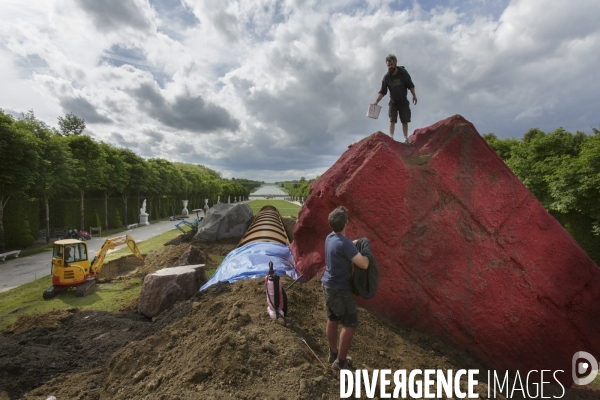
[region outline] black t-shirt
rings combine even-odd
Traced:
[[[387,93],[389,87],[391,101],[398,103],[407,102],[407,90],[415,87],[409,74],[403,66],[398,66],[396,75],[391,75],[390,72],[386,73],[383,78],[381,90],[379,91],[384,97]]]

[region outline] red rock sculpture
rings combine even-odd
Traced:
[[[469,353],[488,368],[499,370],[565,370],[557,375],[561,382],[571,385],[571,361],[575,351],[591,352],[600,362],[600,270],[586,253],[534,197],[487,144],[470,122],[457,115],[417,131],[412,136],[414,146],[396,142],[380,131],[351,146],[332,167],[312,184],[312,193],[301,210],[294,231],[292,250],[299,271],[311,278],[324,268],[324,239],[330,231],[327,220],[328,213],[341,204],[349,210],[350,220],[346,234],[352,239],[364,236],[370,238],[380,273],[380,285],[377,295],[371,300],[356,299],[360,304],[405,326],[435,334]]]

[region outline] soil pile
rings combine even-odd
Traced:
[[[15,324],[21,328],[0,335],[0,398],[18,399],[27,392],[27,399],[45,399],[52,394],[59,399],[214,399],[229,398],[252,399],[304,399],[339,398],[339,380],[327,365],[328,347],[325,334],[325,312],[319,280],[314,279],[305,284],[296,283],[289,291],[289,316],[296,329],[267,317],[264,279],[215,284],[192,300],[177,304],[151,321],[133,312],[116,313],[70,310],[71,312],[50,313]],[[486,371],[466,354],[432,336],[401,328],[359,307],[360,326],[356,331],[350,353],[357,367],[363,369],[480,369],[480,379],[486,376]],[[583,389],[569,389],[563,399],[597,399],[600,393]],[[177,247],[183,243],[175,243],[157,252],[180,256],[185,249]],[[560,388],[546,386],[544,396],[561,395]],[[487,391],[486,383],[480,383],[477,389],[483,399]],[[232,244],[212,243],[211,254],[221,246],[232,248]],[[288,277],[282,277],[285,288],[292,282]],[[298,333],[306,340],[306,344],[298,338]],[[317,354],[318,360],[308,346]]]
[[[191,308],[190,303],[182,303],[154,318],[154,323],[137,313],[137,298],[122,308],[120,314],[115,314],[92,311],[81,311],[75,308],[64,311],[55,310],[41,315],[25,315],[19,318],[12,327],[0,335],[0,399],[7,397],[18,398],[28,391],[57,376],[83,372],[95,377],[92,382],[97,382],[97,373],[88,370],[96,368],[103,368],[113,353],[132,341],[141,339],[156,332],[174,321],[182,318]],[[105,282],[129,279],[124,275],[138,268],[134,275],[142,277],[165,267],[171,267],[191,245],[197,246],[209,269],[217,267],[217,262],[207,254],[227,254],[238,242],[234,240],[212,243],[190,240],[190,234],[179,236],[161,249],[147,256],[143,265],[139,267],[139,262],[135,257],[130,256],[109,262],[103,268],[100,281]]]
[[[13,325],[12,329],[4,332],[0,337],[0,400],[3,394],[12,399],[19,398],[32,389],[55,377],[104,367],[114,352],[133,341],[140,340],[162,329],[167,325],[182,318],[191,308],[189,304],[182,303],[160,316],[154,323],[134,312],[120,313],[116,314],[112,313],[71,309],[67,312],[63,311],[53,311],[46,314],[22,317]],[[61,400],[73,397],[62,395]]]
[[[185,317],[153,334],[141,338],[133,336],[128,340],[135,340],[115,353],[104,367],[73,376],[57,378],[30,392],[28,398],[44,398],[52,394],[59,399],[70,398],[107,398],[124,399],[152,397],[165,399],[220,398],[234,397],[245,399],[280,398],[339,398],[339,382],[326,363],[328,351],[324,329],[325,313],[319,281],[314,280],[306,284],[296,284],[289,292],[289,315],[299,332],[325,365],[325,370],[292,328],[269,318],[266,309],[264,280],[244,280],[231,284],[220,284],[193,300],[181,304],[190,311]],[[359,315],[361,326],[357,331],[351,352],[359,368],[478,368],[477,364],[464,355],[428,336],[398,329],[361,309]],[[120,326],[112,326],[115,342],[119,340],[119,333],[136,331],[130,322],[121,321]],[[92,341],[80,352],[97,358],[101,352]],[[74,326],[68,321],[64,321],[67,331]],[[288,286],[292,281],[285,276],[283,285]],[[108,322],[94,317],[93,322],[104,323]],[[103,363],[97,362],[90,367],[100,367]],[[68,342],[82,342],[69,337]],[[75,324],[86,326],[80,319]]]
[[[218,267],[220,263],[209,255],[225,256],[235,248],[241,238],[226,239],[213,242],[202,240],[193,240],[193,231],[189,231],[188,233],[181,235],[170,241],[159,251],[148,254],[145,258],[144,265],[138,268],[135,275],[142,277],[164,268],[170,268],[176,263],[187,249],[191,246],[197,247],[202,259],[197,259],[198,263],[205,263],[208,270]]]
[[[136,328],[128,318],[110,329],[116,341],[127,332],[133,333],[139,328],[153,332],[130,337],[131,342],[113,354],[110,360],[91,360],[110,352],[94,345],[95,340],[87,340],[88,345],[72,337],[75,328],[72,321],[81,327],[87,326],[81,318],[66,320],[63,328],[53,333],[53,338],[63,335],[68,338],[66,343],[78,342],[79,348],[72,351],[82,356],[81,362],[89,368],[78,368],[79,374],[67,369],[64,375],[44,383],[28,394],[27,398],[42,399],[54,394],[58,399],[195,399],[199,398],[290,399],[339,398],[339,380],[326,363],[328,348],[325,336],[325,311],[319,282],[315,279],[306,284],[296,284],[289,292],[289,316],[302,336],[324,364],[324,368],[290,326],[284,326],[282,321],[271,320],[267,314],[263,279],[217,284],[195,299],[178,304],[179,315],[172,310],[167,314],[172,324],[165,326],[166,320]],[[360,308],[359,315],[361,326],[357,329],[350,353],[357,367],[363,369],[480,369],[481,377],[486,375],[485,370],[467,355],[429,335],[399,328]],[[597,398],[599,393],[570,389],[564,398]],[[562,394],[557,388],[546,385],[545,395]],[[476,387],[482,399],[487,391],[485,382]],[[63,352],[45,361],[69,356]],[[292,280],[283,278],[286,287]],[[73,316],[88,316],[82,312]]]
[[[294,239],[293,233],[294,225],[296,224],[297,218],[292,216],[283,216],[282,219],[283,224],[290,243],[292,243]]]
[[[101,282],[108,282],[113,280],[114,278],[119,279],[134,271],[138,268],[144,265],[144,261],[139,259],[132,255],[124,257],[118,259],[110,261],[104,265],[103,264],[102,270],[98,273],[98,277]]]
[[[8,333],[19,334],[35,328],[43,328],[49,331],[55,331],[61,328],[61,320],[69,315],[69,311],[59,310],[53,310],[47,313],[41,314],[22,315],[7,331]],[[73,312],[77,310],[69,310]]]

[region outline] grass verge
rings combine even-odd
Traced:
[[[76,297],[74,288],[62,290],[55,298],[46,301],[42,299],[42,293],[51,284],[50,277],[45,277],[0,294],[0,331],[4,330],[13,324],[20,315],[45,313],[54,310],[65,310],[72,307],[82,308],[94,310],[113,311],[117,310],[137,296],[141,287],[141,278],[133,278],[117,282],[100,284],[84,297]]]
[[[62,291],[53,299],[44,302],[42,295],[43,291],[51,285],[51,278],[47,276],[5,292],[0,293],[0,331],[4,330],[13,324],[20,315],[44,313],[56,309],[60,310],[74,307],[94,310],[115,311],[139,295],[142,282],[140,278],[133,278],[99,284],[86,297],[76,297],[74,288],[66,289]],[[147,254],[151,251],[157,251],[166,243],[180,234],[178,230],[172,230],[143,241],[138,244],[141,254]],[[131,254],[130,250],[125,246],[120,249],[109,254],[104,263]]]
[[[299,212],[301,207],[297,205],[284,200],[278,200],[270,199],[268,200],[255,200],[248,202],[248,204],[252,210],[255,216],[257,215],[261,208],[267,205],[271,205],[277,208],[281,216],[292,216],[297,218]]]

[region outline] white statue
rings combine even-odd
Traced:
[[[146,212],[146,200],[145,198],[140,209],[139,221],[139,225],[149,225],[148,219],[148,215]]]
[[[182,215],[187,216],[189,216],[189,212],[187,208],[188,202],[188,200],[182,200],[183,207],[182,214]]]

